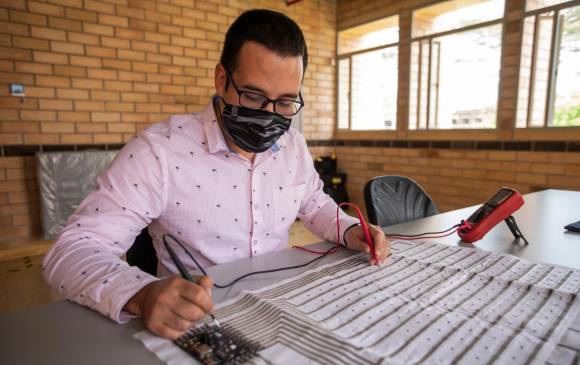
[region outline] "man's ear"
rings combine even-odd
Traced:
[[[222,64],[217,64],[215,70],[214,74],[215,80],[215,86],[216,92],[219,96],[223,98],[224,97],[226,92],[227,76],[225,69]]]

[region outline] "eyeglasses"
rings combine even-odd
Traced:
[[[253,109],[264,109],[269,103],[273,103],[273,108],[275,113],[288,117],[296,115],[304,105],[304,102],[300,91],[298,96],[298,100],[295,99],[283,98],[273,100],[259,93],[250,91],[242,90],[238,88],[229,71],[225,71],[228,78],[232,83],[239,97],[239,104],[245,107]]]

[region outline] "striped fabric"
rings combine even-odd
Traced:
[[[533,263],[513,256],[468,248],[456,247],[427,242],[409,242],[395,241],[387,264],[381,268],[370,266],[361,254],[308,271],[301,275],[258,291],[248,292],[220,305],[215,312],[220,321],[237,329],[266,348],[253,362],[257,364],[270,363],[371,364],[421,364],[426,363],[449,364],[459,363],[468,364],[570,364],[578,361],[580,342],[580,271],[549,265]]]

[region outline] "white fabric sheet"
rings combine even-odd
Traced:
[[[392,254],[383,267],[369,266],[363,255],[355,255],[335,263],[310,270],[298,276],[257,291],[242,293],[237,297],[217,306],[214,313],[219,320],[263,345],[264,349],[249,363],[298,364],[424,364],[516,364],[573,363],[580,347],[580,271],[556,266],[534,263],[509,255],[419,241],[394,241],[392,245]],[[195,364],[195,360],[170,342],[143,331],[135,336],[161,359],[170,365]]]

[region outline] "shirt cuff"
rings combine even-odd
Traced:
[[[360,223],[359,219],[346,214],[344,214],[340,219],[340,240],[339,244],[347,246],[346,243],[345,238],[345,232],[354,226],[361,224]]]
[[[350,229],[362,225],[359,223],[354,223],[345,229],[342,236],[342,241],[344,241],[340,243],[344,245],[344,246],[349,247],[348,243],[346,239],[346,234]]]
[[[130,290],[125,293],[116,304],[116,309],[115,307],[111,313],[112,319],[121,324],[125,323],[134,318],[140,317],[138,316],[123,310],[124,307],[131,298],[144,287],[150,283],[160,279],[151,275],[143,274],[148,276],[136,285]]]

